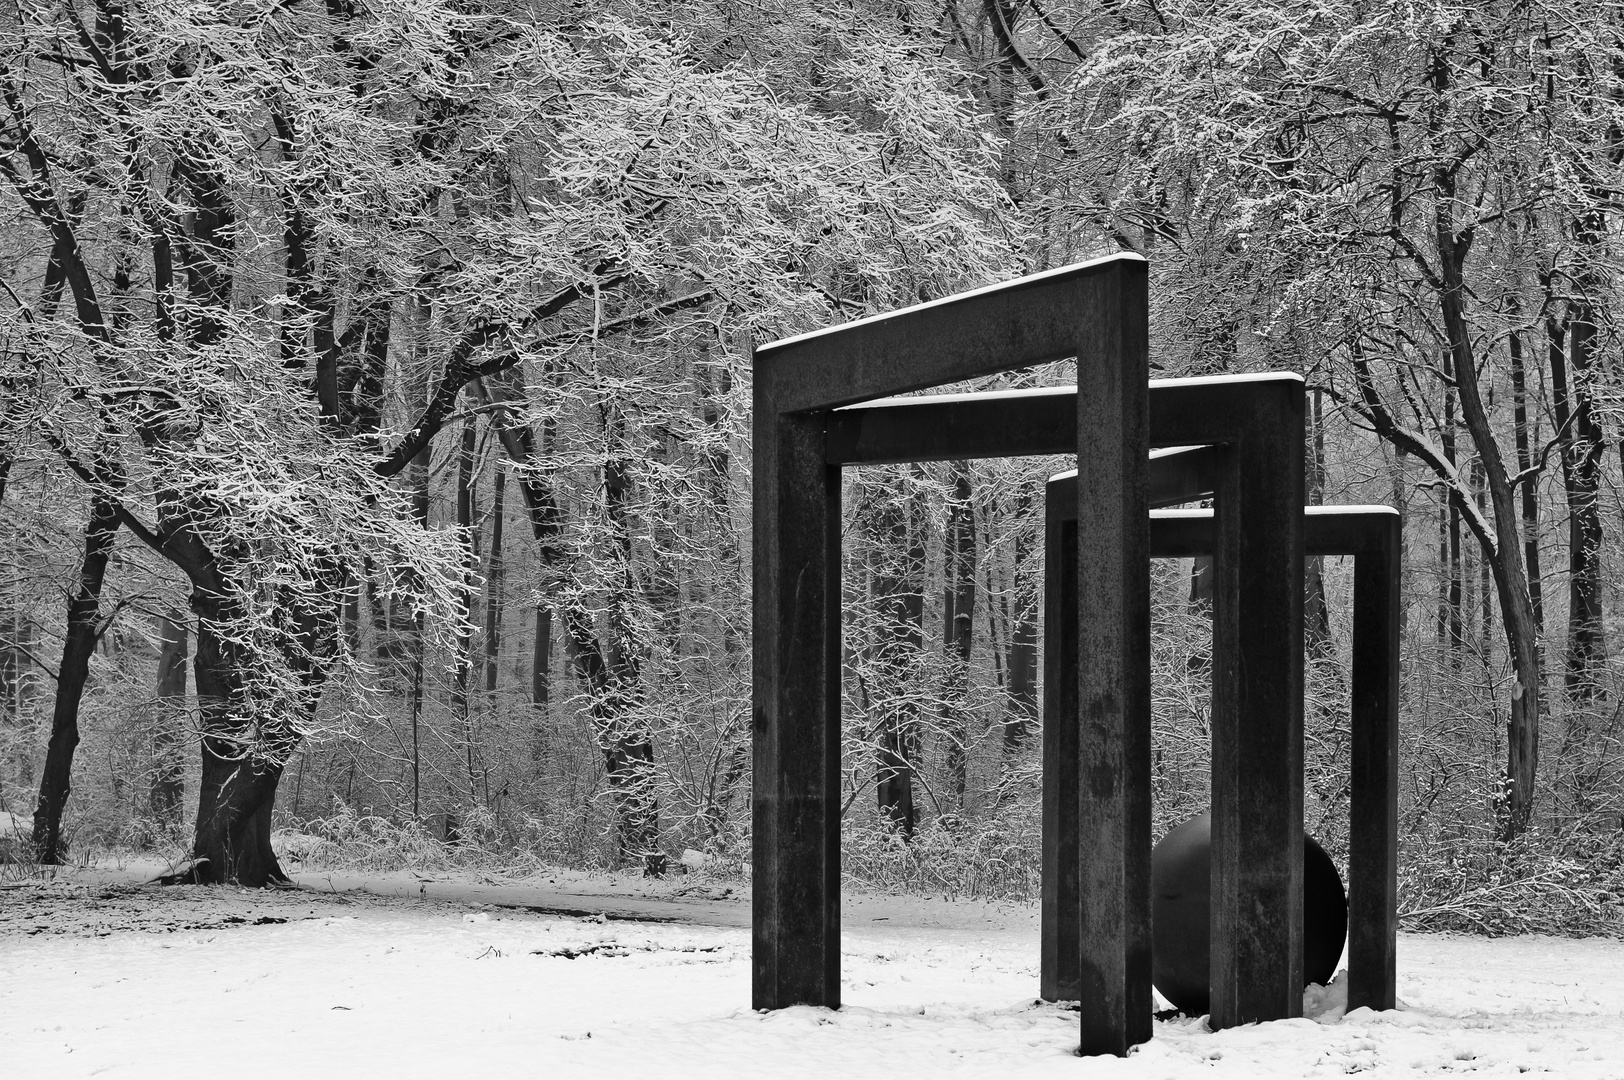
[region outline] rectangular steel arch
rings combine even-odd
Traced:
[[[1388,507],[1308,507],[1305,511],[1305,551],[1314,555],[1352,555],[1355,559],[1349,891],[1349,1007],[1394,1008],[1395,990],[1398,740],[1398,636],[1401,541],[1398,515]],[[1067,683],[1069,606],[1064,580],[1070,565],[1070,524],[1077,512],[1074,491],[1062,476],[1048,485],[1048,549],[1053,562],[1045,592],[1046,618],[1044,739],[1044,821],[1042,994],[1053,1001],[1073,995],[1077,982],[1065,943],[1077,903],[1070,846],[1064,841],[1079,779],[1067,767],[1076,725],[1066,723],[1067,702],[1061,689]],[[1151,557],[1187,557],[1214,553],[1215,533],[1212,510],[1152,512]],[[1215,476],[1186,487],[1191,499],[1203,497],[1217,484]]]
[[[1076,355],[1090,390],[1072,409],[1068,449],[1088,463],[1078,480],[1079,497],[1095,510],[1079,528],[1078,556],[1091,570],[1078,585],[1079,633],[1087,653],[1079,667],[1079,703],[1096,733],[1091,761],[1113,775],[1148,779],[1149,681],[1147,450],[1148,440],[1148,302],[1146,264],[1136,256],[1115,256],[761,347],[754,352],[753,846],[753,1005],[762,1009],[802,1003],[839,1007],[839,981],[839,465],[829,462],[825,431],[832,408]],[[1091,991],[1079,1022],[1083,1052],[1121,1054],[1150,1036],[1148,844],[1148,784],[1120,784],[1092,804],[1081,825],[1093,852],[1094,887],[1112,899],[1091,911],[1095,947],[1082,963]]]

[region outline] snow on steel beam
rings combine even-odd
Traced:
[[[1224,450],[1209,446],[1182,446],[1154,450],[1149,454],[1148,501],[1152,509],[1174,506],[1210,497],[1214,490]],[[1076,484],[1056,482],[1076,479],[1076,469],[1050,477],[1046,510],[1049,517],[1070,520],[1076,519]]]
[[[1304,553],[1309,556],[1339,556],[1381,552],[1387,550],[1390,532],[1399,515],[1392,507],[1373,505],[1334,506],[1310,506],[1304,508]],[[1182,558],[1211,555],[1213,547],[1213,512],[1208,509],[1154,509],[1151,515],[1151,551],[1154,558]],[[1062,521],[1076,517],[1075,499],[1067,505],[1062,494],[1056,516]]]
[[[754,350],[754,376],[758,395],[764,390],[781,413],[827,409],[1027,367],[1079,354],[1079,326],[1111,324],[1126,277],[1138,279],[1134,288],[1142,289],[1149,270],[1142,256],[1125,253],[1073,265],[762,345]],[[1113,351],[1110,342],[1098,342],[1102,352]]]

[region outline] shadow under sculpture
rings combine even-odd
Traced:
[[[1399,647],[1400,518],[1394,509],[1381,506],[1313,507],[1304,509],[1304,546],[1308,555],[1351,555],[1354,559],[1348,908],[1349,1008],[1392,1009],[1395,1004]],[[1051,479],[1047,491],[1048,574],[1045,595],[1046,648],[1044,654],[1044,815],[1042,996],[1050,1000],[1071,999],[1080,989],[1065,938],[1077,921],[1077,852],[1070,842],[1080,777],[1068,767],[1079,730],[1066,692],[1072,662],[1067,629],[1075,617],[1068,589],[1077,501],[1069,473]],[[1152,510],[1150,553],[1159,559],[1213,555],[1220,582],[1225,555],[1214,510]],[[1164,505],[1206,497],[1221,483],[1212,447],[1181,454],[1180,484],[1164,485],[1159,501]],[[1222,592],[1214,600],[1214,671],[1222,662]],[[1212,935],[1215,953],[1220,947],[1215,886]],[[1213,752],[1216,760],[1221,732],[1214,723]]]
[[[754,354],[753,1007],[770,1009],[802,1004],[839,1007],[840,641],[840,468],[845,465],[1076,453],[1075,504],[1090,508],[1077,521],[1067,633],[1076,675],[1065,688],[1082,733],[1068,766],[1078,791],[1071,848],[1087,855],[1077,876],[1076,928],[1065,943],[1079,983],[1081,1052],[1122,1054],[1150,1037],[1150,854],[1149,513],[1152,488],[1177,483],[1183,457],[1151,463],[1151,446],[1206,446],[1220,476],[1214,495],[1223,547],[1217,588],[1227,591],[1225,630],[1215,641],[1215,729],[1226,733],[1214,762],[1214,1022],[1220,1025],[1295,1016],[1301,1011],[1302,613],[1303,383],[1294,375],[1149,382],[1147,265],[1122,254],[760,347]],[[877,400],[1075,355],[1082,387]]]

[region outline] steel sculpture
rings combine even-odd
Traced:
[[[1213,1019],[1219,1025],[1296,1016],[1301,1010],[1303,382],[1294,374],[1149,382],[1146,265],[1138,256],[1114,256],[764,346],[755,351],[753,1005],[839,1005],[839,628],[840,468],[847,465],[1063,453],[1079,455],[1072,502],[1090,509],[1075,522],[1075,548],[1050,586],[1066,590],[1075,613],[1049,647],[1073,659],[1072,675],[1047,685],[1046,698],[1080,721],[1066,760],[1077,813],[1045,840],[1045,860],[1065,848],[1074,870],[1046,877],[1045,892],[1063,877],[1077,883],[1074,926],[1045,920],[1044,971],[1057,973],[1061,954],[1076,959],[1082,1053],[1122,1053],[1151,1036],[1149,573],[1152,504],[1189,501],[1189,489],[1211,490],[1217,511],[1212,532],[1221,614],[1215,623]],[[894,398],[900,394],[1076,355],[1078,388]],[[1199,448],[1149,457],[1154,446]]]

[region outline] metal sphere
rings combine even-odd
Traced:
[[[1157,991],[1184,1014],[1196,1017],[1210,1012],[1210,902],[1211,814],[1206,812],[1183,823],[1164,836],[1152,853],[1152,979]],[[1341,956],[1347,928],[1347,902],[1343,884],[1333,862],[1316,841],[1305,835],[1303,884],[1304,950],[1304,983],[1328,984]]]

